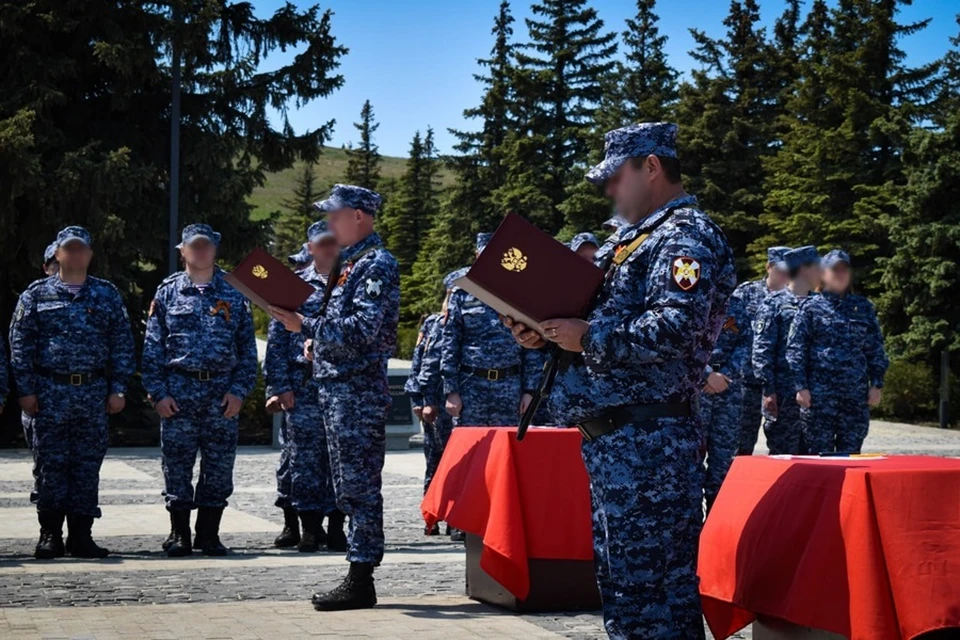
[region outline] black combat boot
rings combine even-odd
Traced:
[[[297,512],[293,507],[288,506],[283,509],[284,517],[284,528],[275,540],[274,545],[278,548],[288,548],[296,546],[301,542],[300,526],[298,521]]]
[[[450,533],[450,540],[453,542],[465,542],[466,538],[466,533],[459,529],[451,528]]]
[[[75,515],[67,515],[68,535],[65,547],[67,552],[73,557],[82,558],[106,558],[110,552],[105,548],[98,546],[92,538],[91,531],[94,520],[93,516]]]
[[[173,544],[177,536],[175,517],[173,510],[168,509],[168,511],[170,522],[170,532],[164,541],[161,546],[162,550],[167,551],[169,547]]]
[[[319,511],[306,511],[299,514],[303,532],[298,548],[298,552],[313,553],[319,551],[320,546],[326,543],[326,536],[322,526],[323,514]]]
[[[429,536],[437,536],[440,534],[440,530],[439,523],[435,523],[432,527],[427,526],[424,530],[424,535]]]
[[[373,574],[374,566],[370,563],[362,563],[352,562],[348,574],[340,585],[328,593],[315,593],[312,598],[312,603],[317,611],[339,611],[372,608],[377,602]]]
[[[228,552],[227,548],[222,544],[219,538],[219,529],[224,508],[204,507],[199,507],[196,526],[196,533],[195,546],[199,548],[202,554],[208,556],[225,556]]]
[[[169,544],[165,543],[164,549],[169,557],[183,557],[191,555],[193,547],[191,543],[190,516],[190,510],[183,509],[169,511],[173,530],[172,534],[172,539]]]
[[[326,539],[327,550],[333,552],[345,552],[347,549],[347,538],[344,531],[345,514],[339,510],[335,510],[329,515],[328,520],[327,541]]]
[[[62,530],[65,517],[63,513],[47,511],[38,512],[38,520],[41,528],[39,540],[36,546],[34,555],[36,559],[50,559],[65,556],[65,549]]]

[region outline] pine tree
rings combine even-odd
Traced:
[[[624,100],[624,124],[667,120],[671,115],[673,106],[679,97],[677,86],[678,72],[669,65],[664,48],[668,39],[666,35],[661,35],[658,28],[659,17],[654,12],[657,0],[637,0],[637,15],[633,18],[626,20],[627,28],[622,35],[626,50],[621,92]]]
[[[316,183],[315,165],[308,162],[303,164],[303,170],[296,182],[293,192],[290,197],[281,201],[281,205],[286,212],[275,221],[273,228],[274,237],[272,245],[272,252],[275,257],[285,261],[286,256],[297,253],[306,239],[306,232],[317,216],[313,212],[313,204],[321,198],[321,191]]]
[[[376,191],[380,178],[380,169],[381,157],[378,151],[378,147],[373,141],[373,135],[381,125],[374,120],[374,114],[372,106],[368,98],[361,109],[361,122],[353,124],[360,133],[361,140],[358,147],[348,146],[346,150],[348,158],[348,163],[345,173],[344,182]]]

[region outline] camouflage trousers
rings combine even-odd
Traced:
[[[811,407],[804,411],[803,428],[804,440],[808,451],[814,454],[825,452],[860,453],[869,428],[869,408],[865,389],[856,389],[838,393],[834,388],[830,390],[811,388]]]
[[[319,402],[319,391],[316,382],[311,380],[295,393],[294,409],[285,412],[281,433],[286,432],[277,474],[278,480],[278,497],[277,506],[285,506],[280,504],[281,497],[285,498],[285,504],[301,512],[318,511],[325,514],[334,510],[336,506],[331,476],[327,438]]]
[[[386,448],[386,421],[391,401],[386,376],[378,375],[379,371],[371,375],[356,375],[348,380],[319,380],[319,403],[327,440],[331,473],[337,508],[350,517],[347,561],[380,564],[384,551],[382,477]]]
[[[461,415],[453,420],[454,426],[516,426],[519,421],[519,406],[522,392],[520,375],[513,374],[494,381],[479,376],[461,373],[459,378],[462,407]]]
[[[38,511],[51,511],[74,515],[100,517],[101,513],[98,504],[99,474],[108,446],[106,403],[108,393],[106,381],[101,380],[85,385],[74,386],[58,383],[40,376],[37,387],[37,395],[40,408],[33,421],[32,447],[35,463],[35,500]]]
[[[280,448],[280,454],[275,474],[277,485],[277,497],[275,501],[275,506],[284,509],[292,506],[290,499],[291,491],[291,469],[290,464],[292,440],[289,433],[289,420],[286,412],[283,413],[278,433],[278,440]],[[295,400],[299,403],[299,397]]]
[[[694,640],[704,637],[696,564],[699,538],[703,518],[702,505],[703,472],[700,428],[697,421],[687,418],[670,418],[633,423],[582,445],[582,454],[591,482],[595,563],[604,612],[604,627],[613,640],[667,638]]]
[[[763,418],[763,428],[770,455],[803,454],[807,451],[803,441],[803,433],[801,409],[795,400],[796,392],[784,391],[777,391],[778,411],[777,416],[773,417],[764,413]]]
[[[720,394],[712,394],[702,393],[700,397],[700,407],[707,448],[707,464],[704,488],[704,492],[708,508],[712,505],[727,474],[740,445],[740,416],[742,401],[742,386],[740,380],[734,380],[729,385],[726,391]]]
[[[238,418],[226,419],[223,414],[222,399],[229,390],[229,375],[222,375],[205,382],[172,373],[168,379],[168,388],[180,411],[170,418],[161,420],[161,440],[162,466],[165,482],[165,496],[167,508],[171,510],[184,510],[199,507],[224,508],[233,491],[233,474],[238,438]],[[193,483],[193,470],[198,452],[200,453],[200,471],[195,490]]]
[[[37,499],[37,494],[39,482],[39,470],[37,464],[37,458],[33,446],[33,438],[35,418],[21,411],[21,424],[23,429],[26,446],[31,450],[33,461],[32,473],[34,480],[34,485],[31,491],[30,496],[31,503],[36,503]]]
[[[453,419],[442,409],[433,425],[421,421],[424,435],[424,441],[423,448],[426,461],[426,469],[424,479],[424,494],[428,489],[439,464],[453,428]]]
[[[743,386],[740,422],[740,432],[739,455],[752,455],[756,446],[762,421],[762,390],[759,385],[752,382]]]

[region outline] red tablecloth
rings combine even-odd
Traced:
[[[591,508],[588,477],[580,453],[581,435],[574,429],[531,428],[523,442],[516,441],[516,428],[459,427],[454,429],[431,485],[421,504],[423,515],[428,525],[442,520],[457,528],[482,537],[484,545],[480,567],[519,599],[525,599],[530,589],[528,558],[592,560]]]
[[[823,629],[857,640],[909,639],[927,631],[960,625],[960,459],[903,456],[884,459],[857,458],[811,460],[737,457],[705,524],[700,544],[699,569],[705,616],[716,638],[724,638],[750,623],[759,614],[773,616],[798,624]]]

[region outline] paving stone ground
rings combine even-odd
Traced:
[[[490,638],[572,638],[582,640],[604,637],[599,613],[516,615],[464,598],[464,548],[443,537],[424,538],[418,509],[422,488],[423,457],[420,451],[389,452],[384,478],[387,556],[376,577],[381,605],[372,611],[319,614],[307,602],[315,588],[335,586],[347,568],[341,554],[302,554],[274,549],[271,544],[282,523],[282,513],[273,505],[275,449],[244,448],[238,456],[235,475],[236,492],[224,517],[222,538],[235,552],[227,558],[165,558],[159,547],[169,525],[160,493],[162,482],[158,449],[115,449],[103,466],[101,493],[103,516],[93,528],[97,540],[115,552],[108,560],[94,562],[65,559],[42,562],[31,558],[38,531],[34,511],[27,498],[31,482],[29,451],[0,451],[0,638],[165,639],[194,638],[292,638],[305,637],[429,639]],[[960,456],[960,432],[874,422],[866,451]],[[748,629],[736,637],[750,638]]]

